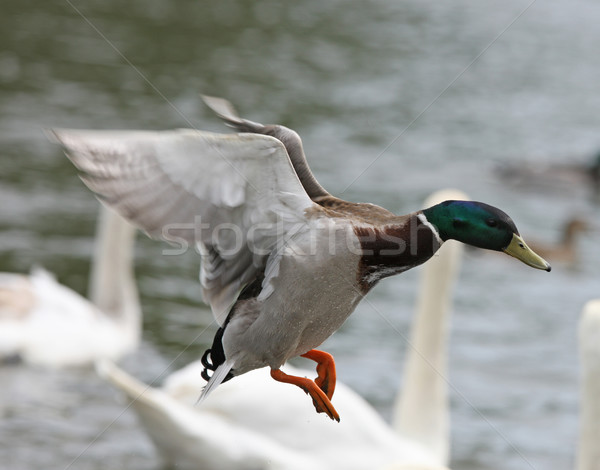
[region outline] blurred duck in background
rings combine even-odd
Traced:
[[[141,331],[141,310],[133,272],[132,262],[135,228],[110,209],[102,205],[99,215],[95,249],[90,276],[90,301],[57,282],[53,275],[41,268],[35,268],[30,275],[10,273],[0,273],[0,362],[19,360],[30,364],[55,367],[90,365],[94,361],[101,358],[116,360],[138,347]]]
[[[591,195],[593,202],[600,204],[600,151],[586,162],[578,162],[555,164],[536,162],[502,163],[497,165],[496,172],[503,180],[517,186],[521,186],[525,189],[545,189],[558,192],[586,189]]]
[[[536,253],[552,262],[558,262],[571,268],[575,268],[578,262],[577,247],[577,242],[581,234],[588,232],[591,228],[589,222],[582,218],[572,218],[563,225],[561,240],[555,244],[548,244],[534,240],[530,241],[529,245]]]
[[[579,330],[580,358],[582,369],[581,378],[580,429],[580,435],[577,454],[576,470],[600,470],[600,340],[600,299],[590,300],[585,306],[580,319]]]
[[[298,399],[297,390],[268,380],[269,372],[265,368],[252,371],[226,383],[205,400],[201,407],[195,406],[205,383],[201,376],[203,364],[197,361],[172,374],[161,389],[155,389],[140,382],[108,361],[98,363],[99,374],[124,393],[165,462],[179,469],[234,470],[248,469],[317,470],[323,469],[436,470],[446,468],[449,457],[449,415],[447,373],[447,336],[453,284],[456,278],[463,246],[458,242],[450,241],[442,247],[436,256],[423,267],[402,392],[398,399],[391,426],[382,419],[371,405],[339,381],[336,390],[337,407],[344,416],[338,425],[314,414],[309,403]],[[428,199],[427,204],[434,204],[448,198],[467,199],[461,192],[447,190],[436,193]],[[285,366],[289,372],[302,377],[311,372]]]

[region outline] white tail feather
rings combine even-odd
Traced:
[[[232,368],[234,363],[233,361],[225,361],[224,363],[217,367],[207,384],[203,389],[199,398],[196,404],[200,404],[213,390],[223,382],[228,374]]]

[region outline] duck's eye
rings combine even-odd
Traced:
[[[498,225],[498,221],[497,220],[493,218],[490,218],[486,220],[486,224],[490,227],[496,227]]]
[[[454,228],[462,228],[466,226],[466,222],[463,220],[458,218],[454,218],[452,222]]]

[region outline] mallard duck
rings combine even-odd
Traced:
[[[541,256],[550,260],[560,262],[572,267],[577,263],[577,239],[579,235],[586,232],[590,229],[590,225],[585,219],[579,218],[572,218],[564,224],[562,232],[562,237],[559,243],[553,245],[535,241],[530,243],[532,248]]]
[[[582,311],[579,326],[579,343],[582,368],[580,416],[580,434],[578,444],[576,470],[597,470],[600,466],[600,449],[597,444],[600,440],[600,298],[587,302]]]
[[[419,283],[416,310],[402,389],[398,400],[400,404],[391,425],[387,424],[367,402],[342,383],[336,386],[336,407],[346,416],[338,426],[327,420],[314,420],[309,403],[297,400],[296,391],[268,379],[266,368],[249,372],[216,389],[200,408],[194,405],[205,381],[201,378],[202,363],[197,361],[172,374],[160,389],[149,387],[106,360],[98,364],[98,373],[124,393],[147,433],[151,438],[167,466],[183,469],[247,469],[251,461],[256,469],[324,469],[341,468],[348,470],[411,468],[413,464],[427,470],[448,464],[449,436],[448,428],[449,410],[447,394],[446,333],[453,288],[462,248],[458,242],[448,242],[424,268]],[[451,197],[465,197],[455,191],[442,191],[433,196],[435,203]],[[286,366],[286,373],[303,376],[311,372]],[[263,399],[272,406],[261,407]]]
[[[29,275],[10,273],[0,273],[0,358],[7,360],[17,358],[26,363],[56,367],[90,364],[96,359],[103,358],[117,359],[136,348],[139,343],[141,328],[141,311],[132,270],[132,251],[136,229],[110,209],[103,206],[99,217],[96,249],[92,265],[89,300],[57,282],[51,274],[38,267]]]
[[[339,416],[331,402],[336,378],[333,356],[314,349],[339,328],[361,300],[381,279],[404,272],[429,260],[448,238],[489,250],[503,251],[535,268],[550,271],[550,265],[526,246],[511,218],[501,210],[481,202],[450,200],[400,217],[374,204],[348,202],[330,195],[316,181],[306,163],[299,135],[283,126],[266,126],[239,118],[228,101],[206,97],[205,102],[240,133],[220,134],[189,129],[159,132],[128,131],[54,130],[53,135],[82,174],[83,182],[107,204],[151,236],[198,248],[202,258],[200,277],[203,295],[220,326],[210,349],[204,355],[206,385],[202,398],[223,382],[257,368],[270,367],[272,379],[296,385],[310,395],[317,411],[339,421]],[[316,361],[318,377],[314,380],[285,374],[279,367],[295,355]]]

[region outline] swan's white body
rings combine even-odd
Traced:
[[[459,243],[447,243],[436,258],[425,265],[410,356],[417,356],[423,360],[409,359],[409,395],[402,401],[405,407],[419,406],[414,410],[415,416],[403,414],[394,426],[388,425],[367,402],[342,383],[338,383],[334,397],[336,406],[343,418],[340,423],[335,423],[315,414],[310,402],[299,399],[299,390],[270,380],[268,369],[259,369],[234,378],[217,389],[199,406],[194,406],[205,383],[201,377],[202,365],[197,361],[170,376],[162,389],[153,389],[138,381],[107,361],[98,364],[100,374],[126,393],[146,430],[166,462],[180,469],[231,470],[247,469],[318,470],[323,469],[436,470],[446,468],[448,453],[448,420],[445,350],[445,327],[430,329],[432,323],[446,324],[445,316],[450,302],[450,289],[461,249]],[[288,368],[287,372],[301,376],[315,373]],[[434,197],[451,197],[447,192]],[[426,418],[419,423],[418,415]],[[433,302],[423,298],[436,298]]]
[[[110,209],[103,207],[99,221],[96,250],[93,263],[90,286],[90,300],[85,299],[77,293],[57,282],[51,274],[40,268],[34,269],[30,275],[0,273],[0,358],[17,357],[30,364],[59,367],[89,364],[100,358],[118,359],[138,346],[140,337],[141,311],[132,271],[132,251],[135,233],[135,229]]]
[[[600,299],[588,301],[583,311],[579,329],[580,350],[582,367],[582,383],[580,412],[581,417],[579,445],[576,468],[578,470],[600,470],[600,464]]]
[[[429,455],[426,448],[414,442],[400,438],[367,402],[339,381],[335,392],[336,408],[344,415],[339,424],[315,414],[310,400],[301,400],[301,391],[269,379],[269,370],[264,368],[252,371],[222,385],[199,406],[194,406],[205,382],[200,376],[202,365],[196,362],[173,374],[162,389],[153,389],[138,381],[109,362],[99,364],[99,373],[126,393],[146,430],[166,463],[180,470],[239,470],[243,469],[294,470],[330,470],[334,468],[353,470],[393,468],[408,469],[417,464],[428,470],[440,468],[434,456]],[[311,375],[315,372],[286,367],[284,371],[297,375]]]

